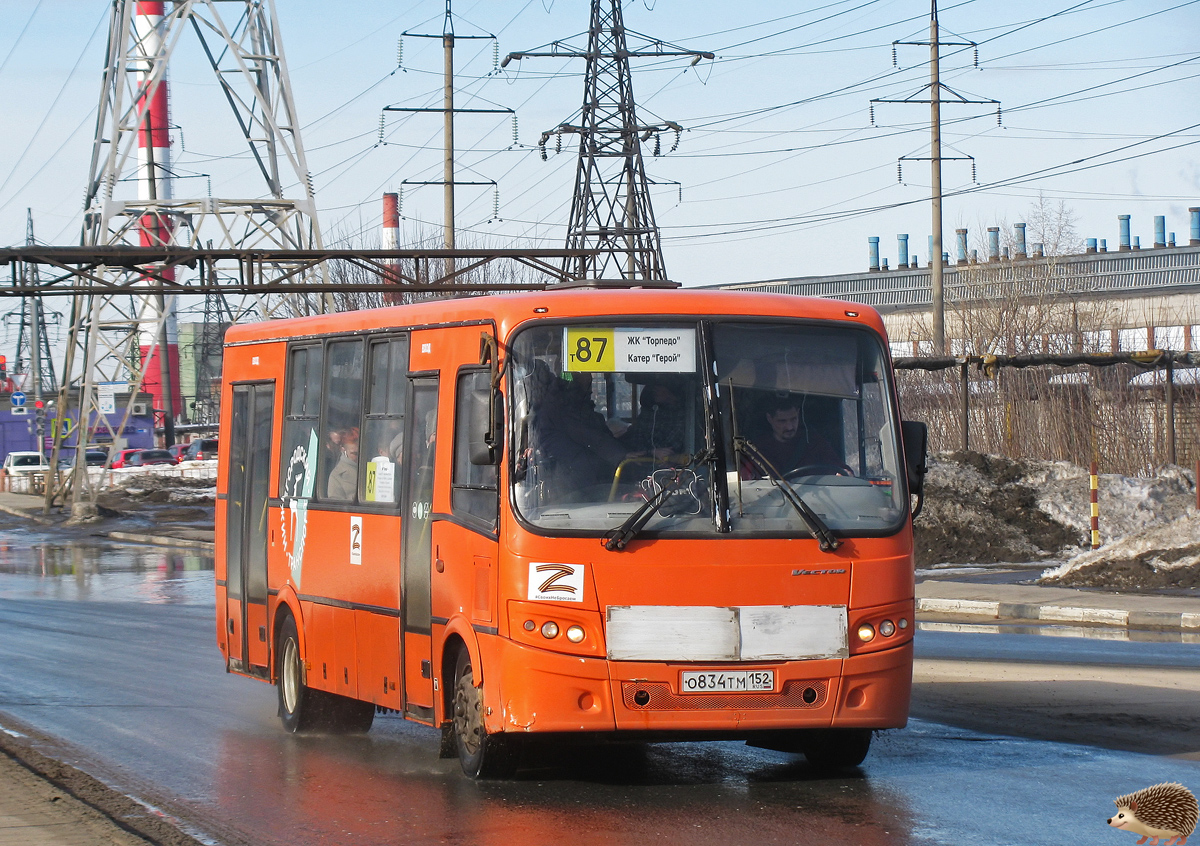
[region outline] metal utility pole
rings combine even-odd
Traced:
[[[443,43],[443,105],[441,109],[387,106],[382,111],[405,112],[443,112],[443,177],[442,181],[403,181],[401,185],[443,185],[444,210],[444,245],[447,250],[456,250],[455,221],[455,185],[495,185],[495,181],[455,181],[455,168],[454,117],[456,113],[495,114],[513,114],[512,109],[456,109],[454,103],[454,63],[453,56],[456,39],[496,39],[493,35],[456,35],[454,31],[451,0],[446,0],[443,32],[439,35],[404,32],[401,37],[430,38],[440,38]],[[455,258],[449,257],[444,260],[443,277],[453,279],[456,275]]]
[[[936,355],[946,354],[945,323],[945,300],[943,284],[942,193],[942,162],[952,160],[975,160],[969,156],[943,156],[941,137],[941,108],[944,93],[949,95],[949,102],[957,104],[989,104],[999,106],[999,101],[991,99],[969,99],[940,83],[940,48],[946,46],[972,47],[976,49],[974,65],[978,66],[977,43],[969,41],[941,41],[938,17],[937,0],[931,0],[930,34],[928,42],[910,41],[893,41],[893,61],[895,61],[895,45],[928,46],[930,50],[930,84],[914,95],[904,98],[877,98],[871,100],[873,121],[873,106],[878,103],[929,104],[931,112],[930,121],[931,140],[929,161],[931,166],[932,253],[930,260],[933,341]],[[904,156],[899,161],[923,161],[926,157]],[[919,94],[928,91],[928,99],[919,99]]]
[[[579,125],[565,123],[542,135],[539,143],[545,156],[545,144],[552,135],[575,134],[579,135],[578,162],[566,243],[568,249],[596,250],[596,254],[576,259],[574,265],[564,265],[564,270],[592,284],[638,281],[669,284],[662,255],[660,234],[654,218],[641,144],[653,138],[657,156],[663,132],[674,131],[673,151],[678,144],[682,129],[677,123],[643,124],[636,115],[629,58],[681,56],[693,57],[693,65],[702,58],[713,59],[713,53],[688,50],[624,29],[621,0],[592,0],[587,48],[583,50],[555,42],[537,50],[509,54],[500,66],[528,57],[585,58],[587,62],[583,104]],[[647,46],[630,50],[627,35],[640,39]]]
[[[313,192],[272,0],[112,0],[106,62],[87,186],[81,244],[85,247],[195,247],[207,240],[228,249],[312,250],[322,248]],[[144,385],[164,404],[167,437],[180,386],[174,312],[175,265],[136,270],[105,264],[94,271],[101,289],[75,298],[58,407],[60,421],[70,412],[78,427],[77,456],[97,437],[118,444]],[[167,67],[184,34],[193,32],[229,106],[228,129],[242,138],[261,181],[239,189],[239,199],[176,197],[169,108],[167,101]],[[322,300],[307,293],[242,295],[230,308],[237,320],[247,316],[287,316],[321,310]],[[77,463],[72,513],[81,520],[93,514],[95,494]],[[324,283],[324,268],[281,263],[263,269],[270,277],[291,278],[298,273],[315,284]],[[137,273],[158,283],[154,293],[129,296],[129,279]],[[111,407],[113,392],[128,397],[123,411]],[[47,507],[64,492],[48,485]],[[65,426],[59,426],[53,461],[63,444]],[[288,197],[285,188],[299,185],[300,197]],[[106,385],[106,399],[101,398],[97,385]]]

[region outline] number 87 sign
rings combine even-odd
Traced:
[[[695,327],[641,329],[582,327],[573,326],[564,328],[564,370],[571,372],[658,372],[691,373],[696,370]]]

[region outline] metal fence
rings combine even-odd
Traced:
[[[1200,458],[1200,354],[1153,350],[1139,353],[1058,355],[938,357],[899,358],[894,362],[902,410],[907,419],[920,420],[928,424],[931,451],[967,449],[1015,458],[1065,460],[1084,466],[1097,459],[1107,472],[1146,476],[1166,463],[1189,466]]]

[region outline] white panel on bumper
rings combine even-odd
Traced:
[[[735,661],[739,643],[736,609],[723,607],[687,606],[609,606],[608,612],[607,640],[609,657],[615,660],[670,661]]]
[[[848,655],[848,625],[846,608],[842,606],[762,606],[740,607],[678,606],[609,606],[607,613],[607,646],[609,659],[616,660],[661,661],[744,661],[843,658]]]

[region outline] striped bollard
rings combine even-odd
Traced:
[[[1098,512],[1098,464],[1094,459],[1090,466],[1091,538],[1091,548],[1094,550],[1100,548],[1100,540]]]

